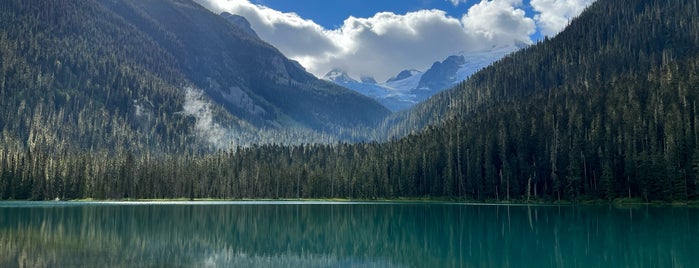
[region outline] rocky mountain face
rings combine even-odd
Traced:
[[[252,36],[259,39],[259,37],[256,32],[252,29],[251,25],[247,19],[242,16],[225,12],[224,12],[220,15],[223,17],[231,23],[236,26],[243,30],[243,31],[251,36]]]
[[[0,12],[0,52],[2,65],[0,91],[2,98],[0,129],[21,143],[41,144],[40,140],[73,148],[99,149],[132,148],[136,150],[157,148],[167,151],[178,151],[196,144],[243,145],[254,143],[290,143],[362,139],[350,129],[370,127],[383,119],[390,111],[372,99],[332,83],[318,79],[306,71],[296,62],[288,59],[272,46],[259,39],[242,17],[217,15],[189,0],[161,0],[21,1],[3,1]]]
[[[395,76],[390,78],[385,82],[388,83],[389,83],[406,79],[413,76],[422,74],[423,73],[418,70],[414,69],[409,69],[411,70],[404,70],[399,73]]]
[[[319,80],[305,70],[297,63],[288,59],[272,46],[249,34],[249,27],[234,27],[225,19],[212,13],[190,0],[117,0],[101,0],[103,4],[140,30],[152,36],[158,44],[175,56],[184,75],[229,111],[259,126],[291,125],[299,123],[313,129],[325,129],[372,125],[387,113],[385,109],[369,99],[340,87]],[[356,113],[345,113],[346,109],[352,109]],[[289,119],[295,122],[284,122]]]
[[[441,89],[445,88],[455,83],[459,77],[457,77],[457,73],[466,63],[465,57],[461,55],[448,56],[443,62],[436,62],[421,76],[417,89],[424,89],[428,90]]]

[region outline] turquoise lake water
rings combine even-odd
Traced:
[[[606,206],[538,206],[437,203],[283,202],[180,202],[132,203],[12,202],[0,202],[0,267],[699,267],[699,208],[641,206],[622,208]]]

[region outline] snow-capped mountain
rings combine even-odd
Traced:
[[[374,77],[368,76],[364,76],[360,78],[360,81],[363,83],[376,84],[377,82]]]
[[[393,111],[403,110],[410,107],[416,103],[415,96],[410,93],[410,90],[402,90],[405,89],[416,88],[420,79],[422,73],[416,70],[406,71],[408,75],[399,75],[388,80],[392,82],[377,83],[372,77],[361,77],[361,82],[353,78],[342,69],[336,68],[326,74],[323,78],[324,79],[353,90],[359,93],[369,97],[377,101],[386,107]],[[395,80],[399,77],[403,79]]]
[[[463,52],[448,57],[444,60],[435,62],[425,73],[414,69],[404,70],[395,76],[382,83],[372,83],[373,79],[362,78],[361,82],[353,78],[346,72],[340,69],[334,69],[325,75],[324,79],[331,81],[370,97],[376,100],[391,110],[396,111],[407,109],[419,102],[466,79],[477,71],[489,65],[493,62],[521,48],[521,46],[511,46],[495,47],[489,50],[476,52]]]
[[[444,88],[464,79],[466,78],[457,77],[457,72],[467,63],[465,55],[454,55],[447,57],[443,62],[435,62],[421,77],[417,89],[432,91]],[[468,68],[470,71],[472,68]]]
[[[334,68],[334,69],[328,72],[324,77],[324,79],[334,82],[338,84],[351,83],[359,83],[358,81],[349,76],[349,74],[345,71],[339,68]]]
[[[412,70],[404,70],[395,76],[390,78],[385,82],[388,83],[396,81],[403,80],[412,76],[414,76],[422,73],[421,71],[414,69],[410,69]]]
[[[440,90],[460,82],[466,79],[479,70],[485,67],[507,55],[518,50],[524,46],[510,46],[496,47],[486,51],[478,52],[470,52],[468,53],[462,52],[457,55],[451,56],[439,64],[435,63],[425,74],[421,79],[418,89]],[[459,65],[455,69],[453,65]]]

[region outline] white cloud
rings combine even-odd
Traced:
[[[457,6],[462,3],[466,3],[469,1],[467,0],[446,0],[450,2],[455,6]]]
[[[537,30],[533,19],[527,17],[521,7],[521,0],[484,0],[470,8],[468,12],[461,19],[448,16],[443,10],[424,10],[403,14],[396,14],[389,12],[378,13],[369,18],[348,17],[342,26],[336,29],[326,29],[310,20],[304,19],[294,13],[284,13],[259,5],[252,4],[247,0],[195,0],[215,12],[226,11],[246,17],[260,37],[276,47],[288,57],[297,60],[310,72],[318,76],[322,76],[336,66],[343,69],[353,76],[371,75],[381,82],[407,68],[427,69],[433,62],[462,51],[477,51],[494,46],[511,45],[518,43],[531,43],[530,36]],[[462,0],[448,0],[454,2],[467,2]]]
[[[563,30],[568,24],[571,19],[577,16],[588,6],[597,0],[531,0],[530,4],[534,10],[539,14],[535,15],[535,19],[542,35],[548,36],[552,36]]]
[[[287,56],[296,59],[312,58],[326,53],[330,53],[338,50],[337,46],[327,35],[327,31],[313,21],[304,19],[294,13],[285,13],[262,6],[253,4],[245,0],[194,0],[218,14],[225,11],[245,17],[251,23],[251,27],[256,31],[261,38],[275,46]],[[313,62],[300,61],[304,66]]]
[[[404,69],[409,68],[427,69],[436,59],[440,60],[459,51],[485,48],[488,43],[481,43],[478,34],[466,32],[458,19],[447,17],[443,11],[435,10],[423,10],[402,15],[386,12],[377,14],[370,18],[348,18],[340,29],[333,31],[331,35],[342,50],[319,61],[320,65],[316,68],[319,74],[336,66],[344,69],[354,76],[365,75],[369,74],[382,81]],[[317,71],[310,67],[310,71]]]
[[[522,4],[521,0],[498,0],[488,1],[484,0],[477,4],[472,6],[462,20],[465,29],[469,32],[479,33],[495,43],[500,44],[514,41],[515,42],[527,43],[531,41],[530,36],[536,32],[536,26],[534,22],[531,18],[526,17],[525,11],[519,8]]]

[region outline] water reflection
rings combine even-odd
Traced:
[[[699,243],[699,210],[691,208],[649,207],[632,208],[531,206],[493,206],[450,204],[433,204],[257,203],[178,204],[112,204],[0,203],[0,267],[60,267],[83,266],[117,267],[150,266],[187,267],[493,267],[699,267],[699,257],[696,253]]]

